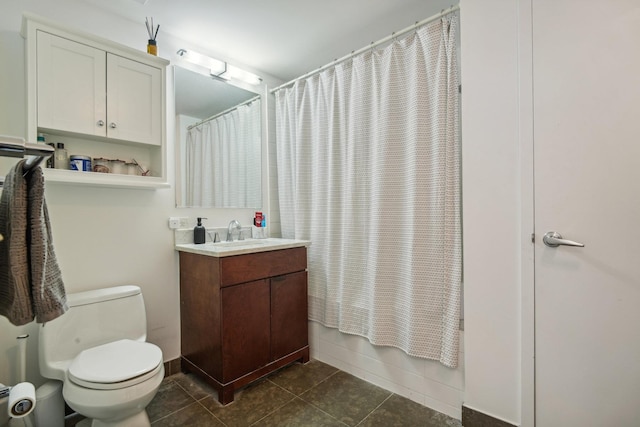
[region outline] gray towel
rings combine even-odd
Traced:
[[[0,233],[6,238],[0,244],[0,315],[6,316],[13,325],[22,325],[30,322],[35,318],[39,324],[55,319],[68,309],[64,285],[54,251],[47,208],[44,196],[44,176],[40,167],[31,170],[27,176],[23,176],[24,159],[14,166],[5,178],[3,191],[0,200]]]

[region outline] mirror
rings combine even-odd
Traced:
[[[176,203],[178,207],[225,208],[261,208],[262,189],[261,158],[261,119],[262,115],[261,100],[258,93],[241,88],[221,79],[210,77],[182,67],[174,66],[174,80],[177,139],[176,162]]]

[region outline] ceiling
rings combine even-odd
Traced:
[[[89,3],[136,22],[143,28],[145,17],[153,17],[154,23],[161,25],[158,39],[160,44],[162,34],[168,34],[221,59],[246,67],[258,73],[265,73],[285,82],[300,76],[396,31],[403,29],[452,5],[457,4],[458,0],[206,0],[84,0]]]

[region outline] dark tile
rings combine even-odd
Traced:
[[[147,408],[147,412],[150,420],[152,422],[166,416],[171,413],[179,410],[194,402],[194,399],[176,383],[169,378],[163,380],[158,392]]]
[[[355,426],[392,394],[392,393],[344,372],[339,371],[320,384],[301,395],[301,399],[314,405],[337,419],[350,426]]]
[[[182,409],[152,423],[153,427],[175,427],[179,426],[200,427],[224,427],[224,425],[196,401],[190,405]]]
[[[215,389],[200,378],[193,374],[187,374],[182,373],[173,375],[171,379],[186,391],[191,396],[196,400],[199,400],[209,396],[217,396],[218,394],[217,390]]]
[[[310,404],[298,398],[293,400],[280,409],[255,423],[252,427],[298,427],[302,426],[309,427],[345,427],[346,425]]]
[[[403,397],[394,394],[386,400],[365,419],[358,427],[374,427],[378,426],[393,427],[412,427],[416,426],[433,427],[462,427],[459,421]]]
[[[435,426],[460,427],[464,426],[463,425],[460,420],[455,419],[448,416],[442,413],[437,412],[432,418],[434,427]]]
[[[230,427],[241,426],[248,426],[268,415],[292,400],[295,396],[267,380],[263,380],[249,386],[246,388],[235,393],[234,402],[225,406],[221,405],[214,396],[202,400],[199,402],[225,424]]]
[[[326,379],[338,371],[338,369],[319,361],[312,360],[306,364],[297,363],[281,370],[269,377],[269,380],[298,396]]]

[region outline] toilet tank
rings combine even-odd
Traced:
[[[83,350],[99,345],[125,338],[140,341],[146,341],[146,313],[140,287],[128,285],[69,294],[67,298],[69,309],[66,313],[54,320],[41,325],[39,332],[39,353],[40,371],[44,377],[63,380],[68,364]]]

